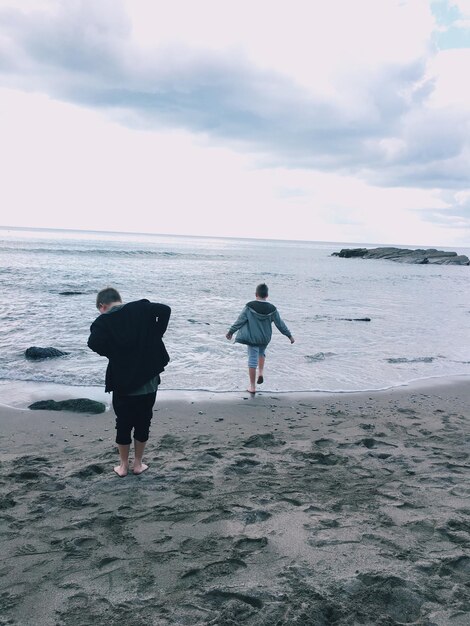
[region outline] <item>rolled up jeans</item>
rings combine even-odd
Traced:
[[[248,353],[248,368],[257,368],[260,357],[265,357],[266,345],[255,346],[253,345],[247,345]]]

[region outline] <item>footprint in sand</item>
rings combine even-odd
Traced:
[[[218,460],[223,458],[223,454],[214,448],[210,448],[203,451],[200,455],[197,460],[201,464],[208,464],[212,465]]]
[[[384,576],[372,573],[370,574],[359,574],[356,578],[345,585],[345,591],[349,596],[354,598],[354,603],[358,606],[367,607],[370,615],[387,615],[394,623],[407,624],[415,623],[419,619],[424,599],[413,586],[413,584],[396,576]]]
[[[91,464],[74,473],[73,476],[83,479],[89,478],[94,476],[103,474],[106,470],[106,467],[104,465],[96,464]]]
[[[183,438],[177,436],[166,434],[161,439],[157,447],[159,451],[160,450],[167,450],[176,451],[180,452],[184,450],[185,446],[185,442]]]
[[[369,449],[374,448],[378,446],[385,446],[397,448],[397,445],[388,443],[382,440],[378,440],[374,438],[368,437],[369,438],[364,438],[360,440],[355,443],[356,446],[363,446]]]
[[[266,547],[268,543],[268,539],[265,536],[256,538],[244,537],[240,539],[235,542],[234,549],[241,555],[246,555],[261,550]]]
[[[239,459],[234,462],[230,467],[225,468],[224,472],[229,473],[233,472],[237,474],[246,474],[252,471],[256,467],[260,465],[260,462],[252,459],[244,458],[243,459]]]
[[[274,447],[283,446],[286,442],[277,438],[271,433],[265,433],[263,434],[257,434],[250,437],[243,443],[243,447],[254,448],[262,448],[264,449]]]
[[[9,493],[4,495],[0,501],[0,510],[6,510],[12,508],[16,505],[16,502],[11,494],[12,493]]]
[[[238,601],[246,604],[254,608],[259,609],[263,608],[263,602],[257,597],[245,594],[220,590],[221,589],[214,589],[205,594],[205,598],[209,600],[218,607],[221,607],[229,601]],[[236,613],[236,611],[231,611],[231,613]]]
[[[24,456],[19,458],[15,461],[15,466],[18,468],[25,467],[29,468],[34,467],[40,467],[38,468],[46,467],[50,467],[52,463],[49,459],[45,457],[29,455]]]
[[[11,478],[18,481],[36,481],[47,475],[43,473],[35,470],[23,470],[25,471],[14,472],[10,474]]]
[[[347,463],[347,459],[343,457],[336,455],[332,453],[314,452],[296,452],[295,457],[306,462],[310,464],[315,464],[327,466],[332,466],[334,465]]]
[[[243,515],[243,519],[245,524],[249,525],[257,523],[266,521],[271,517],[271,513],[267,511],[263,510],[258,510],[254,511],[251,511]]]
[[[439,568],[439,574],[440,576],[456,578],[460,580],[468,582],[470,579],[470,557],[466,556],[460,556],[458,557],[444,561]]]
[[[205,582],[224,576],[231,575],[239,570],[247,567],[246,563],[240,559],[226,559],[226,560],[214,562],[199,568],[193,568],[181,575],[180,579],[192,582],[192,581]]]
[[[12,609],[19,604],[22,599],[22,595],[12,593],[8,592],[2,592],[0,595],[0,615],[4,615],[7,611]],[[6,621],[2,623],[9,624],[14,624],[14,621]]]
[[[222,537],[218,535],[213,535],[200,538],[191,537],[183,540],[180,545],[180,549],[182,553],[191,555],[199,553],[210,554],[217,554],[224,551],[230,551],[232,546],[231,537]]]
[[[181,481],[180,484],[175,487],[175,492],[179,495],[184,497],[197,498],[201,498],[204,492],[210,491],[213,487],[212,479],[205,477],[195,477],[197,478],[188,479]]]
[[[78,497],[70,495],[64,498],[61,502],[61,507],[68,509],[75,509],[79,510],[85,507],[95,507],[99,504],[90,501],[87,497]]]

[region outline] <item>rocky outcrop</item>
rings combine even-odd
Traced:
[[[97,414],[102,413],[106,410],[106,406],[104,403],[85,398],[81,398],[77,399],[70,399],[61,401],[49,400],[39,401],[29,405],[28,409],[35,410],[66,411],[72,412]]]
[[[25,351],[25,355],[27,358],[36,360],[39,359],[53,358],[67,355],[69,353],[57,349],[52,347],[43,348],[39,347],[30,347]]]
[[[414,250],[392,247],[382,247],[373,249],[362,248],[343,249],[339,252],[335,252],[331,255],[343,258],[385,259],[397,262],[413,264],[428,264],[451,265],[470,265],[470,259],[464,255],[459,255],[455,252],[442,251],[435,249],[418,249]]]
[[[341,249],[340,252],[336,252],[332,253],[332,256],[337,256],[343,258],[353,258],[358,257],[362,258],[369,250],[365,248],[355,248],[351,249],[345,248],[347,249]]]

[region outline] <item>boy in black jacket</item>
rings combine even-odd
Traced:
[[[129,465],[129,454],[132,430],[134,430],[135,455],[133,469],[133,474],[141,474],[149,467],[141,461],[149,434],[150,423],[161,373],[170,360],[162,339],[167,327],[171,312],[167,305],[154,303],[144,299],[123,305],[120,294],[113,288],[105,288],[97,294],[96,305],[101,314],[92,324],[87,346],[95,352],[109,359],[106,375],[106,392],[113,392],[112,402],[116,417],[116,442],[118,446],[121,464],[113,469],[121,477],[127,476]]]

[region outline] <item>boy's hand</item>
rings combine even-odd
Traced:
[[[226,337],[229,340],[231,340],[233,336],[233,334],[229,332],[227,332]]]
[[[291,344],[294,344],[295,342],[295,340],[293,336],[291,336],[290,339]]]

